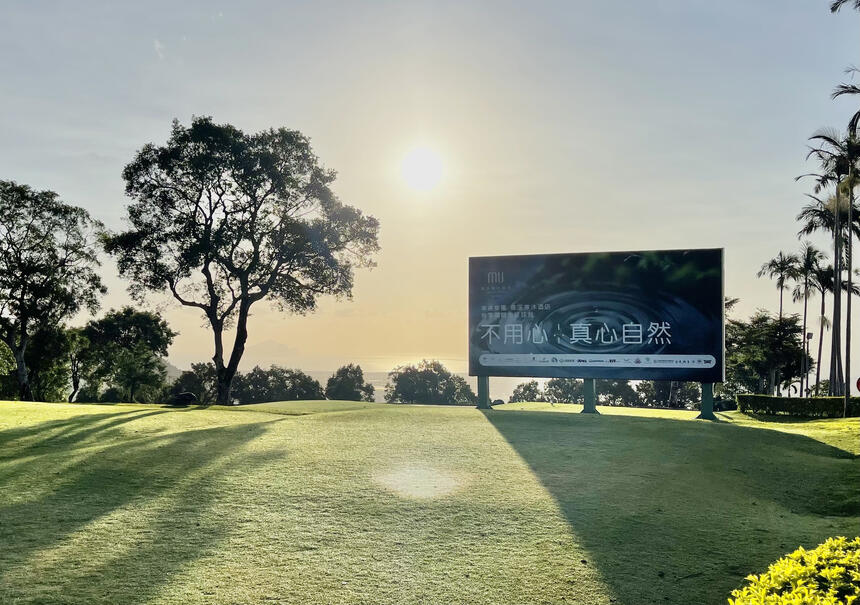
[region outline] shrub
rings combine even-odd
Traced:
[[[860,537],[849,540],[844,537],[831,538],[811,551],[801,548],[771,564],[766,572],[760,575],[751,575],[746,578],[747,585],[733,591],[727,602],[731,605],[787,605],[791,604],[828,605],[860,603]]]
[[[740,394],[736,396],[739,410],[746,413],[755,413],[772,415],[779,414],[786,414],[805,417],[843,417],[844,397],[782,397],[753,394]],[[848,415],[853,417],[860,416],[860,397],[853,397],[849,399]]]

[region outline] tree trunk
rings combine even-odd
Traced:
[[[232,405],[231,388],[232,384],[232,380],[235,375],[235,371],[230,372],[226,366],[217,371],[217,383],[215,405]]]
[[[782,287],[780,287],[779,294],[779,315],[778,319],[779,335],[779,346],[782,350],[783,342],[782,334],[783,328],[782,320],[783,316],[783,297],[784,291]],[[781,371],[777,369],[774,376],[774,383],[773,381],[774,391],[769,394],[773,394],[775,391],[776,397],[781,395],[780,387],[781,379]]]
[[[802,344],[803,356],[801,366],[800,392],[800,396],[804,396],[804,378],[806,381],[806,391],[808,391],[808,379],[809,369],[807,368],[808,352],[808,342],[806,334],[807,328],[808,289],[809,276],[808,273],[804,276],[804,287],[803,294],[804,300],[803,313]]]
[[[834,297],[832,330],[831,349],[829,394],[835,396],[841,395],[843,383],[841,359],[841,276],[841,231],[839,193],[839,185],[837,181],[834,211],[834,287],[833,291]]]
[[[225,367],[223,363],[223,346],[219,347],[221,336],[220,331],[216,337],[216,356],[215,360],[218,380],[217,384],[216,405],[232,405],[231,391],[232,381],[237,371],[239,363],[243,354],[248,335],[247,330],[247,322],[251,303],[245,299],[240,303],[236,326],[236,334],[229,361]]]
[[[846,260],[847,264],[847,287],[846,312],[845,378],[843,417],[847,417],[848,406],[851,390],[850,351],[851,353],[851,317],[852,295],[852,246],[853,234],[852,230],[853,192],[853,177],[852,170],[849,168],[849,175],[848,179],[849,187],[847,226],[847,256]]]
[[[13,348],[13,352],[16,363],[16,372],[19,388],[19,396],[22,401],[34,401],[34,398],[29,380],[29,375],[24,358],[25,350],[25,346],[22,346]]]
[[[821,291],[822,300],[821,301],[821,308],[818,350],[816,368],[816,374],[815,397],[819,396],[819,389],[821,370],[821,362],[823,345],[824,329],[824,324],[826,317],[826,292]]]
[[[783,315],[783,295],[784,291],[782,287],[780,287],[779,294],[779,320],[781,324],[781,322]]]
[[[79,390],[80,384],[80,378],[74,375],[72,377],[72,385],[73,389],[71,393],[69,394],[68,398],[68,402],[73,402]]]
[[[772,368],[768,371],[767,384],[767,395],[774,395],[775,390],[776,378],[776,368]]]

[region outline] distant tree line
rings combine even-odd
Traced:
[[[141,304],[149,295],[170,295],[178,304],[198,310],[212,331],[215,403],[232,403],[231,391],[248,339],[248,318],[254,305],[263,300],[296,314],[314,311],[319,296],[350,297],[356,268],[373,266],[378,246],[379,221],[340,201],[331,189],[336,173],[323,167],[301,132],[282,128],[247,134],[228,124],[217,124],[207,117],[195,117],[188,128],[175,121],[165,145],[145,144],[121,173],[131,202],[126,209],[127,231],[113,233],[81,208],[68,204],[52,191],[40,191],[13,181],[0,181],[0,336],[4,394],[22,399],[57,399],[70,383],[71,399],[106,397],[107,392],[132,400],[153,399],[165,372],[160,359],[173,336],[163,331],[160,342],[146,340],[106,342],[91,324],[83,334],[70,330],[66,323],[83,310],[95,314],[106,291],[98,272],[100,250],[115,257],[120,276],[129,279],[131,296]],[[278,371],[263,380],[257,371],[242,394],[258,398],[264,381],[277,393],[304,388],[297,377]],[[232,330],[232,344],[224,342],[226,330]]]
[[[610,380],[596,379],[595,385],[599,405],[618,406],[692,409],[698,406],[701,398],[701,391],[698,383],[661,381],[639,381],[634,384],[626,380]],[[582,379],[564,378],[554,378],[547,381],[542,389],[536,379],[517,385],[508,402],[546,402],[556,404],[584,403],[584,388]]]

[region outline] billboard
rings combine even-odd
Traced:
[[[469,258],[469,374],[479,376],[499,376],[633,379],[720,382],[724,379],[723,249],[685,250],[582,253],[512,256],[478,257]]]

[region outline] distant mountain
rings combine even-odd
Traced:
[[[179,378],[183,371],[179,368],[172,364],[166,359],[162,360],[165,362],[167,373],[167,382],[170,383]]]

